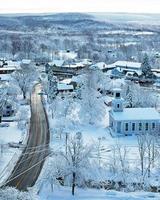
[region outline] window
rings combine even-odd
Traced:
[[[149,125],[147,122],[145,125],[145,130],[148,131]]]
[[[111,127],[113,127],[113,122],[111,122]]]
[[[155,127],[155,122],[153,122],[152,125],[152,130],[154,130],[156,126]]]
[[[125,131],[129,131],[128,130],[129,126],[128,128],[128,123],[125,123]]]
[[[139,131],[142,131],[142,123],[139,123]]]
[[[117,104],[117,108],[121,107],[119,106],[121,105]]]
[[[120,93],[116,93],[116,97],[119,98],[120,97]]]
[[[135,131],[135,123],[132,123],[132,131]]]

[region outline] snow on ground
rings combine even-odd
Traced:
[[[138,158],[137,137],[135,136],[129,136],[116,138],[111,136],[108,128],[109,120],[109,113],[110,107],[106,107],[107,113],[101,126],[76,124],[75,126],[71,127],[67,124],[65,125],[66,131],[70,134],[78,132],[82,132],[84,143],[96,144],[100,141],[102,146],[107,150],[103,154],[101,160],[101,165],[106,164],[111,161],[111,156],[113,156],[113,147],[116,147],[117,144],[123,147],[127,147],[129,150],[128,156],[127,156],[133,170],[133,174],[129,174],[125,181],[129,181],[138,180],[139,170],[135,176],[134,170],[138,170],[137,167]],[[110,199],[117,200],[135,200],[133,199],[143,200],[160,199],[160,197],[153,193],[126,193],[110,191],[96,190],[90,190],[76,189],[76,193],[75,197],[71,197],[71,188],[63,187],[64,188],[55,189],[52,193],[48,192],[46,183],[45,186],[42,190],[40,195],[41,199],[46,200],[54,199],[63,200],[92,200],[90,199],[99,200],[103,199],[110,200]],[[51,118],[51,114],[52,113],[48,112],[50,127],[53,131],[51,131],[51,148],[55,150],[60,150],[61,148],[65,148],[65,141],[66,135],[61,135],[61,138],[59,134],[55,132],[55,126],[57,122]],[[122,178],[118,175],[117,177],[113,176],[109,171],[104,170],[100,170],[97,174],[95,173],[97,169],[93,167],[94,173],[93,171],[95,181],[107,180],[109,177],[111,181],[113,179],[118,181]],[[96,158],[96,154],[93,153],[93,159]],[[66,121],[62,119],[62,124],[66,123]],[[46,101],[46,107],[48,111],[48,106]],[[61,109],[57,111],[61,113]],[[136,166],[136,168],[133,167]]]
[[[0,127],[0,140],[1,142],[0,141],[1,144],[5,144],[9,142],[16,142],[20,140],[21,138],[21,131],[17,129],[17,122],[11,122],[6,124],[9,124],[9,127]],[[3,123],[1,124],[5,124],[7,123]]]
[[[77,57],[77,53],[72,51],[66,52],[68,51],[60,51],[59,53],[59,57],[66,60],[69,59],[75,59]]]
[[[15,148],[11,147],[9,147],[8,143],[19,143],[19,141],[23,141],[23,144],[26,144],[27,140],[28,132],[28,125],[24,127],[23,126],[23,130],[18,128],[18,121],[17,121],[20,116],[20,114],[26,117],[27,118],[21,118],[22,122],[24,119],[24,124],[30,117],[30,109],[29,105],[22,105],[19,110],[19,111],[16,116],[3,118],[1,119],[6,120],[13,120],[13,122],[2,122],[0,125],[0,155],[1,153],[0,162],[0,184],[2,184],[4,180],[6,180],[8,176],[9,176],[15,165],[20,155],[21,155],[22,149]],[[8,127],[2,127],[6,125],[8,125]],[[25,114],[23,113],[24,111],[25,113]]]
[[[6,177],[11,171],[11,170],[16,162],[21,152],[19,149],[15,148],[9,148],[8,145],[9,142],[16,142],[18,143],[21,139],[22,135],[20,130],[18,130],[17,126],[17,122],[11,122],[7,124],[9,124],[9,127],[0,127],[0,138],[1,150],[0,167],[0,182],[1,184]],[[4,124],[3,122],[2,124]]]
[[[71,193],[71,188],[65,187],[60,187],[54,189],[53,193],[49,192],[47,187],[44,192],[43,190],[40,194],[40,200],[53,200],[51,199],[58,200],[159,200],[160,198],[160,194],[151,193],[147,192],[140,192],[128,193],[113,191],[114,190],[108,191],[104,190],[88,189],[76,189],[76,191],[75,196],[72,196]]]
[[[132,35],[136,36],[141,35],[147,35],[145,36],[149,35],[153,35],[156,33],[149,31],[130,31],[118,30],[115,30],[111,31],[104,31],[104,35],[105,34],[109,35],[107,34],[115,35],[119,34],[119,35],[123,34],[124,35]]]

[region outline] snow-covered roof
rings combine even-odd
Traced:
[[[95,66],[96,66],[100,69],[103,70],[101,69],[107,68],[107,67],[106,63],[102,62],[98,62],[100,63],[96,63]]]
[[[9,60],[4,62],[8,64],[4,66],[6,67],[10,68],[8,67],[14,67],[19,68],[20,66],[20,62],[16,61]]]
[[[69,85],[64,83],[58,83],[57,87],[59,91],[60,90],[73,90],[73,85]]]
[[[14,67],[2,67],[1,69],[0,67],[0,71],[6,71],[4,70],[9,71],[16,70],[16,68]]]
[[[118,61],[112,64],[113,65],[116,67],[122,67],[131,68],[135,68],[140,69],[141,67],[141,63],[137,62],[123,61]]]
[[[111,69],[115,68],[115,67],[114,63],[110,64],[107,64],[106,67],[107,69]]]
[[[128,70],[127,74],[126,75],[130,74],[133,75],[135,74],[133,73],[138,73],[136,74],[140,76],[142,74],[142,70],[141,69],[137,70],[135,70],[131,69],[133,70]],[[123,69],[122,70],[123,72]]]
[[[65,79],[59,82],[62,83],[69,84],[70,83],[72,79],[70,78],[66,78],[68,79]]]
[[[152,72],[155,72],[160,73],[160,69],[151,69]]]
[[[122,89],[117,87],[118,88],[114,88],[113,91],[114,92],[122,92]]]
[[[75,63],[73,64],[63,66],[65,67],[74,68],[82,67],[86,66],[82,63]]]
[[[64,65],[64,60],[54,60],[51,62],[49,62],[49,65],[53,66],[56,65],[58,67],[62,67],[63,63]]]
[[[160,82],[157,82],[153,84],[154,86],[159,87],[160,87]]]
[[[128,72],[127,72],[126,76],[130,76],[134,75],[135,72],[131,71],[130,71]]]
[[[88,59],[82,59],[81,62],[85,65],[92,64],[92,60]]]
[[[116,112],[112,111],[113,117],[115,120],[122,121],[127,120],[125,121],[138,120],[138,121],[145,120],[160,120],[160,115],[156,110],[155,108],[123,108],[125,109],[121,112]]]
[[[31,60],[29,59],[23,59],[22,62],[22,64],[27,64],[27,65],[31,63]]]

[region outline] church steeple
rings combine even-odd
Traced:
[[[121,96],[121,89],[114,89],[113,94],[114,92],[114,97],[112,101],[112,110],[115,112],[122,112],[123,110],[123,105],[124,101],[122,97]]]

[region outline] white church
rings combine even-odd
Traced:
[[[124,100],[121,96],[121,89],[115,89],[114,92],[114,97],[112,101],[112,108],[109,113],[109,128],[112,135],[117,136],[126,136],[136,134],[144,134],[146,133],[159,134],[160,128],[160,115],[156,110],[155,108],[124,108],[123,103],[124,105]]]

